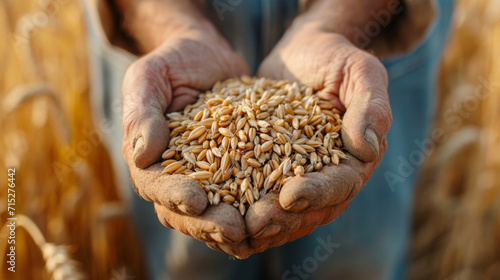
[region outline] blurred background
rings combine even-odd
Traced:
[[[138,279],[147,279],[141,250],[124,198],[120,196],[119,185],[108,150],[100,137],[96,136],[96,119],[91,109],[89,60],[84,13],[79,1],[63,0],[1,0],[0,5],[0,95],[1,104],[0,115],[0,220],[3,224],[9,216],[7,206],[8,168],[15,167],[17,231],[16,236],[16,267],[21,268],[14,274],[7,272],[5,259],[8,231],[3,225],[0,232],[1,279],[65,279],[65,275],[83,279],[128,279],[129,274]],[[413,237],[411,243],[411,264],[410,279],[500,279],[500,128],[500,59],[496,53],[500,48],[500,0],[457,0],[453,31],[446,51],[440,76],[438,110],[433,129],[439,129],[445,136],[441,142],[426,147],[427,158],[421,167],[414,209]]]

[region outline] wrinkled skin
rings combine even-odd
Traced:
[[[340,35],[314,30],[304,29],[298,32],[286,35],[273,51],[263,62],[258,75],[274,79],[285,79],[299,82],[312,87],[324,98],[331,101],[336,107],[345,111],[342,132],[344,147],[348,152],[348,159],[341,160],[338,166],[330,165],[323,168],[320,172],[307,174],[302,177],[295,177],[284,185],[280,194],[268,194],[256,202],[246,213],[245,222],[249,238],[240,244],[219,246],[215,243],[209,244],[210,247],[243,258],[255,253],[293,241],[314,231],[317,226],[328,224],[341,214],[369,179],[374,169],[380,162],[387,147],[386,135],[392,122],[392,116],[387,91],[387,75],[385,69],[378,59],[354,46]]]
[[[160,165],[161,156],[167,147],[170,133],[165,116],[167,112],[177,111],[194,102],[201,91],[207,90],[217,81],[249,73],[249,69],[243,59],[231,50],[230,46],[217,34],[206,31],[189,31],[166,41],[160,46],[131,65],[124,78],[123,91],[124,104],[123,127],[124,132],[123,153],[130,170],[131,177],[137,192],[143,198],[154,203],[159,220],[162,224],[205,242],[216,242],[225,244],[240,242],[246,238],[244,222],[238,210],[230,205],[224,204],[207,209],[208,201],[205,193],[200,184],[186,176],[174,176],[160,175],[163,169]]]
[[[164,113],[181,109],[188,104],[194,102],[199,91],[209,88],[215,81],[249,72],[246,64],[219,39],[215,41],[197,34],[167,42],[157,49],[131,66],[126,75],[124,86],[124,153],[138,194],[146,200],[154,202],[159,220],[165,225],[203,241],[211,248],[225,252],[240,258],[246,258],[253,254],[294,240],[314,231],[317,226],[329,223],[345,210],[351,200],[359,192],[381,160],[387,145],[385,136],[392,122],[387,90],[387,74],[381,63],[374,57],[352,45],[341,35],[303,28],[297,31],[288,32],[268,57],[262,63],[258,75],[274,79],[286,79],[300,82],[314,88],[323,97],[345,112],[342,131],[342,139],[349,156],[337,166],[326,166],[320,172],[294,178],[285,184],[280,194],[267,194],[249,208],[243,220],[237,209],[224,203],[217,206],[209,206],[205,193],[199,184],[185,176],[160,176],[162,168],[158,163],[166,147],[169,132]]]

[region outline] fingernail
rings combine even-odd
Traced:
[[[136,156],[140,149],[141,150],[143,148],[145,143],[143,137],[141,136],[138,138],[137,138],[134,144],[134,157]]]
[[[210,236],[215,242],[220,243],[232,243],[233,241],[223,235],[223,234],[219,232],[209,233]]]
[[[303,198],[302,198],[300,199],[299,199],[294,202],[287,207],[286,210],[293,211],[301,211],[305,209],[309,206],[309,201]]]
[[[136,166],[140,168],[138,160],[139,161],[138,157],[140,152],[144,147],[144,138],[141,137],[143,136],[138,136],[140,137],[136,139],[134,143],[134,161]]]
[[[256,234],[252,237],[259,239],[268,238],[277,234],[281,231],[281,225],[271,224],[266,226],[262,229]]]
[[[191,212],[189,207],[188,207],[184,204],[178,204],[177,207],[180,211],[186,214],[190,215],[194,215],[195,214]]]
[[[378,138],[376,134],[371,128],[367,128],[365,131],[365,135],[364,136],[366,141],[372,146],[376,153],[377,157],[379,156],[379,143]]]

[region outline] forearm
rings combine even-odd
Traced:
[[[309,9],[296,19],[290,33],[310,28],[314,31],[323,31],[337,33],[343,35],[355,45],[360,48],[367,50],[380,57],[386,57],[404,53],[409,51],[424,38],[436,14],[435,0],[308,0],[314,3]]]
[[[216,35],[216,30],[210,22],[206,19],[193,0],[186,0],[182,1],[174,0],[110,0],[117,12],[119,17],[119,23],[123,32],[134,40],[137,48],[141,54],[147,53],[154,49],[167,39],[184,34],[193,30],[202,30],[205,32],[212,32]]]
[[[291,29],[300,29],[306,27],[328,32],[332,32],[340,34],[344,36],[357,46],[361,48],[366,48],[372,41],[379,37],[396,18],[403,12],[404,8],[401,0],[316,0],[310,8],[296,19]]]

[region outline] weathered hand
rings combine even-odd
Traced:
[[[129,167],[132,179],[138,194],[145,199],[154,203],[159,220],[165,225],[203,241],[223,244],[241,242],[246,236],[244,222],[237,209],[224,203],[220,205],[207,207],[208,203],[205,192],[199,184],[186,176],[161,174],[163,168],[158,163],[168,144],[169,138],[169,129],[165,113],[178,110],[195,101],[200,91],[208,90],[216,81],[249,73],[248,67],[241,57],[234,53],[226,42],[215,32],[196,30],[190,30],[167,40],[159,47],[131,65],[124,78],[123,91],[124,100],[123,123],[124,136],[123,143],[123,153]]]
[[[133,157],[136,167],[144,168],[159,161],[168,144],[169,129],[165,117],[165,113],[179,110],[196,100],[199,93],[210,88],[217,81],[247,73],[249,69],[243,59],[231,50],[229,45],[218,35],[200,31],[193,31],[167,40],[159,47],[130,66],[124,78],[123,89],[124,104],[123,121],[123,129],[127,140],[131,143],[134,150]]]
[[[331,165],[323,168],[321,172],[307,174],[303,177],[296,177],[285,184],[280,194],[267,195],[250,207],[245,218],[247,232],[250,237],[247,242],[252,252],[258,252],[289,242],[314,231],[317,226],[329,223],[344,211],[350,202],[361,189],[370,177],[374,169],[380,162],[387,146],[386,136],[392,121],[391,111],[387,91],[387,75],[383,66],[376,58],[354,46],[341,35],[325,32],[314,28],[304,27],[297,31],[288,32],[274,50],[261,65],[258,75],[270,78],[296,81],[309,86],[318,91],[322,98],[329,100],[338,108],[345,111],[342,132],[344,147],[348,152],[348,159],[342,160],[338,166]]]

